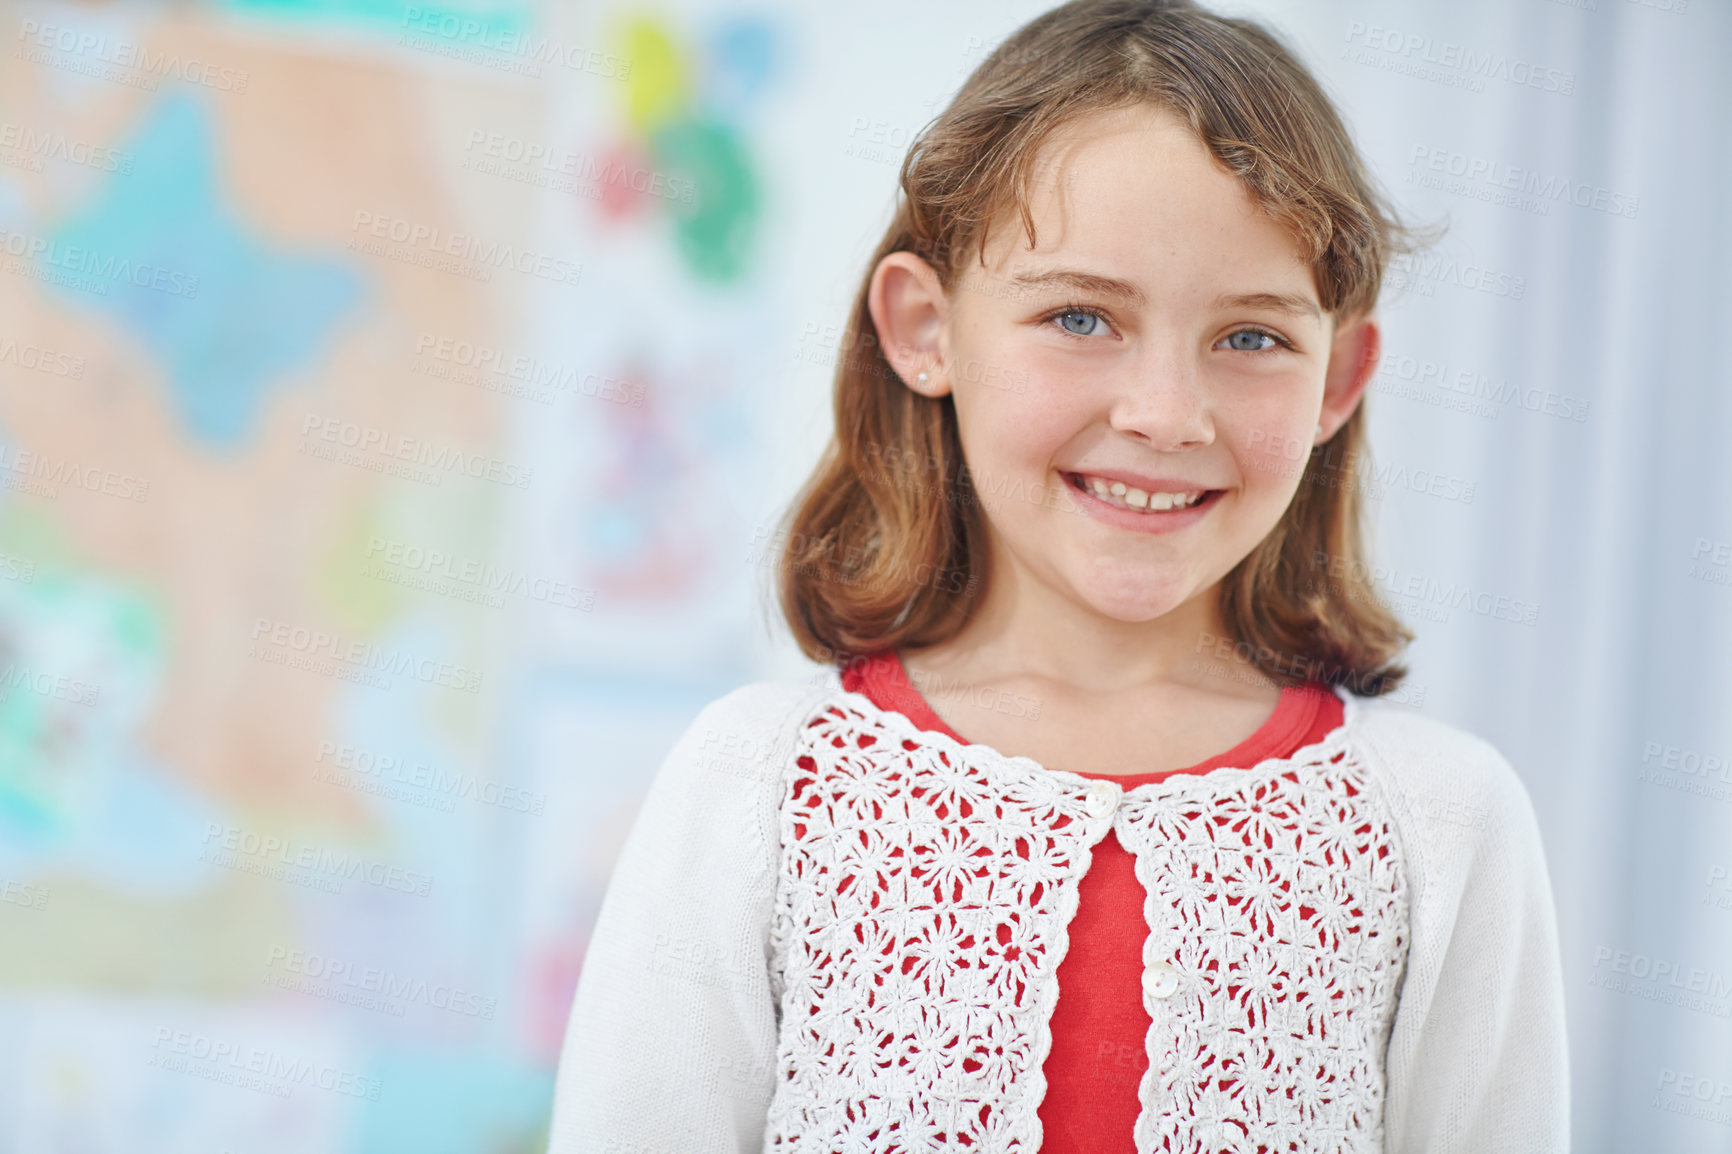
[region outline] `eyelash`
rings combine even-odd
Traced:
[[[1078,303],[1071,303],[1063,306],[1049,312],[1041,318],[1043,324],[1050,326],[1059,317],[1072,314],[1081,314],[1094,316],[1103,323],[1109,323],[1107,317],[1097,309]],[[1069,338],[1079,340],[1087,340],[1092,338],[1079,334],[1071,333],[1059,327],[1058,332]]]
[[[1053,321],[1064,315],[1081,314],[1094,316],[1103,323],[1110,323],[1105,315],[1098,309],[1078,303],[1073,303],[1051,311],[1041,318],[1043,324],[1051,325]],[[1278,333],[1258,325],[1243,325],[1232,332],[1251,331],[1268,337],[1276,342],[1277,347],[1289,350],[1294,350],[1293,344]],[[1088,340],[1092,337],[1073,333],[1059,327],[1058,331],[1065,336],[1077,340]],[[1263,349],[1256,352],[1268,353],[1275,349]]]

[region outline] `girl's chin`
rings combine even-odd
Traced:
[[[1155,591],[1148,588],[1105,588],[1084,586],[1074,591],[1081,603],[1101,616],[1128,623],[1141,623],[1163,617],[1187,603],[1193,591],[1188,588],[1174,588],[1167,590]]]

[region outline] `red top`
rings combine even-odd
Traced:
[[[1134,859],[1110,831],[1094,848],[1090,867],[1079,883],[1079,904],[1069,928],[1069,949],[1056,972],[1061,993],[1051,1018],[1051,1048],[1044,1067],[1048,1090],[1039,1112],[1045,1136],[1041,1154],[1135,1154],[1133,1127],[1140,1111],[1139,1084],[1148,1064],[1144,1040],[1152,1021],[1142,1005],[1142,949],[1148,932],[1144,914],[1145,893],[1134,872]],[[1314,683],[1282,690],[1272,715],[1252,734],[1230,750],[1190,767],[1128,776],[1072,771],[1081,776],[1116,781],[1126,788],[1161,780],[1175,773],[1199,773],[1224,766],[1250,766],[1270,757],[1284,757],[1320,740],[1343,722],[1342,702],[1326,688]],[[900,712],[921,729],[937,731],[969,745],[932,710],[911,683],[897,653],[888,652],[847,667],[842,672],[843,689],[862,694],[882,709]]]

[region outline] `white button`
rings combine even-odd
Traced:
[[[1179,984],[1179,973],[1170,965],[1163,962],[1154,962],[1147,967],[1143,976],[1143,986],[1145,993],[1154,998],[1164,999],[1169,997],[1177,991]]]
[[[1097,780],[1090,785],[1085,805],[1090,817],[1101,818],[1111,815],[1117,807],[1121,794],[1120,787],[1111,782]]]

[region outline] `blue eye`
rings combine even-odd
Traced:
[[[1064,331],[1075,336],[1092,336],[1104,321],[1098,314],[1089,311],[1072,309],[1054,315],[1051,319],[1057,320]],[[1085,327],[1076,328],[1067,323],[1071,318],[1079,318],[1086,322]]]
[[[1272,334],[1259,329],[1243,329],[1230,334],[1226,340],[1229,348],[1238,351],[1260,352],[1277,346],[1283,343]]]

